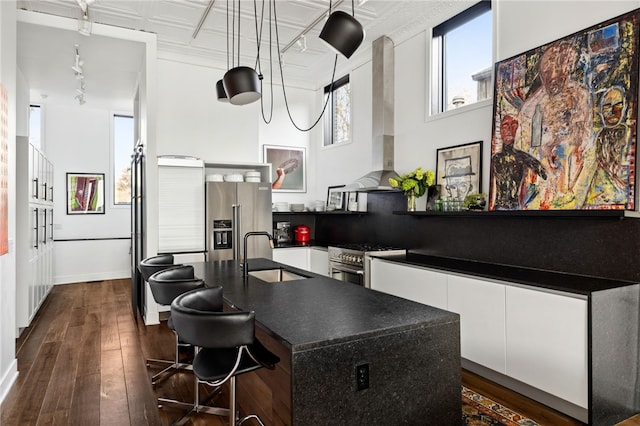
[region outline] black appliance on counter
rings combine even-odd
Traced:
[[[328,246],[329,271],[332,278],[370,288],[370,269],[371,255],[382,256],[389,256],[402,255],[406,254],[406,249],[401,249],[387,246],[366,244],[343,244],[345,245]]]

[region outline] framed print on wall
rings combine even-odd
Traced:
[[[344,185],[339,185],[335,186],[329,186],[327,196],[327,206],[331,205],[335,206],[335,210],[344,210],[345,206],[345,197],[346,193],[341,190],[346,186]]]
[[[306,178],[305,147],[289,147],[281,146],[263,145],[263,162],[272,164],[272,177],[271,175],[272,189],[275,192],[306,192]]]
[[[472,193],[480,193],[482,181],[482,141],[481,141],[437,149],[436,178],[436,185],[440,185],[440,196],[453,200],[464,201],[465,197]]]
[[[492,127],[489,210],[532,210],[635,209],[635,175],[638,92],[638,59],[639,9],[496,63],[494,74],[494,103]]]
[[[104,174],[66,173],[67,215],[82,214],[105,214],[104,199]]]

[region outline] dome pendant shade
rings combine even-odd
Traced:
[[[319,37],[331,46],[333,49],[342,54],[347,58],[350,58],[360,45],[364,38],[364,30],[361,24],[351,15],[342,11],[336,11],[331,14],[327,20],[321,32]]]
[[[244,66],[240,66],[231,69],[224,74],[223,81],[224,89],[231,104],[236,105],[245,105],[253,102],[261,98],[260,79],[254,69]]]
[[[229,101],[224,88],[223,81],[222,79],[221,79],[217,81],[216,85],[217,99],[218,101],[228,103]]]

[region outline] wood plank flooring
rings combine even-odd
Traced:
[[[112,426],[168,425],[181,416],[183,411],[157,407],[156,397],[161,395],[191,402],[193,384],[191,372],[180,372],[153,388],[150,382],[151,375],[158,370],[148,369],[144,363],[147,358],[172,359],[174,343],[173,335],[165,325],[147,326],[139,319],[134,319],[130,306],[129,280],[108,280],[97,282],[61,285],[54,287],[31,325],[16,342],[19,376],[0,409],[0,426],[47,425],[73,425]],[[582,425],[576,421],[464,370],[463,383],[468,387],[544,425]],[[223,418],[202,414],[193,416],[190,424],[199,425],[221,426],[226,424]],[[218,402],[221,406],[228,400],[223,394]]]

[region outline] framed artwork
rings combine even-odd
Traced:
[[[635,183],[636,131],[638,100],[638,21],[640,14],[639,9],[494,64],[494,103],[492,127],[489,210],[536,210],[635,209],[636,199]]]
[[[339,185],[337,186],[329,186],[327,196],[327,206],[334,205],[336,210],[345,210],[345,197],[346,193],[341,190],[346,186],[344,185]]]
[[[271,175],[272,189],[275,192],[306,192],[306,178],[305,147],[292,147],[263,145],[263,162],[272,164],[272,177]]]
[[[436,183],[440,188],[440,196],[452,200],[464,201],[465,197],[472,193],[480,193],[482,181],[482,141],[481,141],[437,149],[436,178]]]
[[[66,173],[66,180],[67,208],[67,215],[80,214],[105,214],[104,199],[104,174]]]

